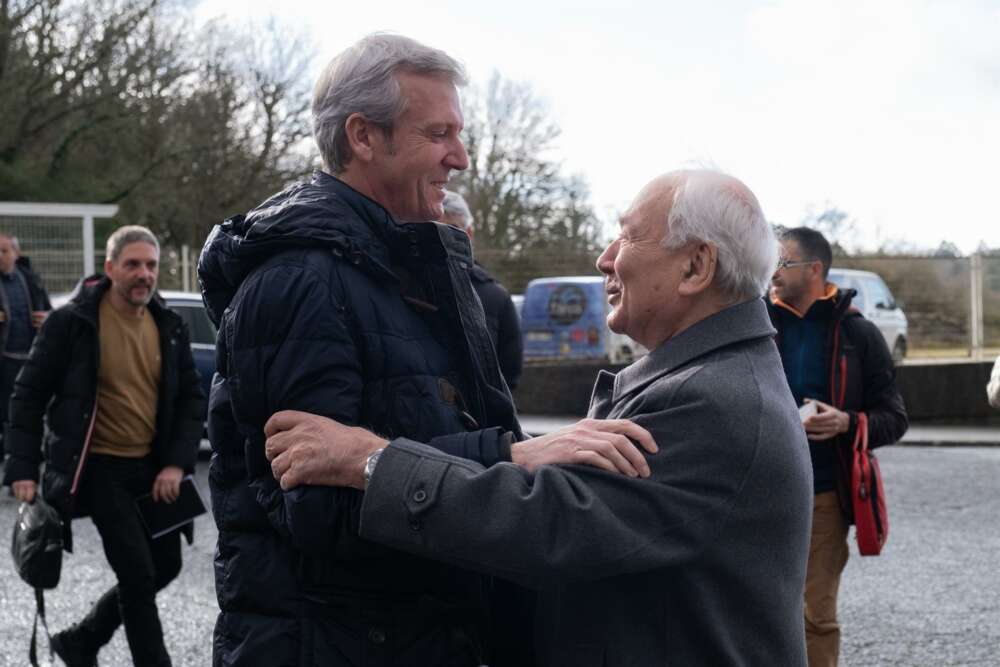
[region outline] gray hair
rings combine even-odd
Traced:
[[[114,231],[107,240],[106,251],[106,259],[116,263],[124,247],[136,242],[142,242],[147,243],[155,247],[158,254],[160,249],[158,241],[155,235],[146,227],[135,225],[131,225],[121,227]]]
[[[399,35],[376,33],[367,36],[332,59],[321,74],[315,86],[312,105],[313,134],[326,169],[335,174],[343,171],[353,156],[346,133],[346,121],[352,114],[359,113],[390,136],[395,123],[406,107],[396,75],[400,70],[423,75],[447,77],[455,86],[465,85],[466,77],[463,67],[455,60],[442,51],[428,47],[412,39]]]
[[[21,250],[19,244],[18,238],[11,234],[4,232],[0,232],[0,238],[6,238],[10,241],[12,249],[19,254]]]
[[[668,230],[663,239],[664,248],[675,249],[695,240],[711,243],[717,248],[718,256],[715,282],[724,293],[736,302],[760,297],[765,294],[778,261],[778,243],[753,192],[737,179],[714,170],[696,170],[683,173],[683,181],[675,190],[667,218]]]
[[[473,224],[473,218],[467,203],[463,197],[457,193],[446,190],[443,205],[444,215],[442,221],[457,227],[463,230],[467,230],[471,228]],[[450,221],[446,221],[445,218],[454,218],[462,224],[455,224]]]

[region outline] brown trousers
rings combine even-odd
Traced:
[[[841,575],[848,559],[848,526],[842,514],[836,492],[832,491],[814,495],[813,517],[810,549],[807,567],[805,593],[805,627],[809,667],[835,667],[838,662],[840,643],[840,628],[837,618],[837,599]]]

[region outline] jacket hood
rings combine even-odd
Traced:
[[[406,230],[383,207],[333,176],[317,171],[308,182],[297,183],[276,194],[245,215],[235,216],[214,227],[207,239],[199,259],[198,272],[206,309],[216,324],[241,283],[251,271],[276,253],[289,249],[325,246],[343,254],[362,269],[386,280],[396,280],[389,253],[393,244],[405,241]]]

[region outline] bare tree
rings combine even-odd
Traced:
[[[589,191],[581,176],[566,177],[553,155],[560,130],[551,118],[546,107],[527,84],[506,80],[495,72],[485,88],[470,87],[462,98],[466,118],[465,138],[471,167],[459,176],[457,188],[466,198],[474,217],[477,247],[511,258],[521,256],[530,249],[534,251],[556,247],[565,253],[581,252],[591,254],[599,236],[600,226],[589,202]]]
[[[301,143],[308,134],[307,109],[309,98],[304,75],[314,52],[302,37],[273,23],[234,31],[216,22],[196,31],[185,0],[0,0],[0,129],[0,198],[45,201],[71,200],[119,203],[120,218],[152,226],[167,242],[199,244],[210,225],[233,213],[245,210],[308,169],[312,158]]]

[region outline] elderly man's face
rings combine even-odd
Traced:
[[[9,274],[14,270],[18,254],[14,247],[12,240],[8,237],[4,236],[0,236],[0,273]]]
[[[605,250],[598,259],[597,267],[606,276],[605,287],[612,309],[606,321],[613,331],[626,334],[651,349],[664,340],[664,334],[670,331],[670,322],[676,313],[678,302],[677,289],[682,279],[683,270],[679,260],[684,253],[684,249],[668,250],[662,246],[672,192],[676,184],[672,179],[661,177],[645,187],[620,221],[620,235]]]
[[[452,170],[465,170],[468,166],[468,157],[459,135],[464,124],[456,87],[445,78],[400,72],[397,76],[407,106],[396,123],[391,138],[378,142],[373,161],[375,181],[372,185],[377,198],[397,219],[407,222],[439,221],[443,213],[444,191]]]

